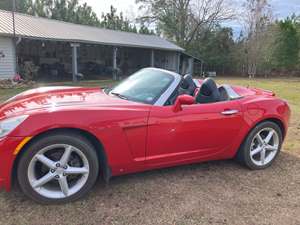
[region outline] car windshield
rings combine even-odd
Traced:
[[[154,104],[157,100],[166,90],[174,80],[174,76],[166,72],[160,70],[154,69],[142,69],[129,77],[115,87],[110,91],[110,94],[117,96],[121,98],[133,101],[140,102],[148,104]]]

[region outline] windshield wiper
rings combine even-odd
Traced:
[[[111,87],[105,87],[103,88],[102,88],[105,93],[108,94],[109,94],[112,89]]]
[[[127,100],[129,99],[125,96],[119,93],[114,92],[110,92],[110,94],[114,95],[122,99]]]

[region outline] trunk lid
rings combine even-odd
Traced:
[[[237,86],[232,86],[232,89],[239,95],[243,97],[247,96],[256,95],[275,96],[276,95],[273,91],[267,90],[256,88],[245,87]]]

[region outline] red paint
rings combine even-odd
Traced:
[[[24,139],[20,137],[8,137],[6,138],[1,140],[0,143],[0,157],[1,161],[0,166],[0,187],[5,187],[8,192],[10,190],[11,180],[11,170],[12,172],[13,163],[15,159],[15,155],[13,155],[13,152],[21,141]]]
[[[182,95],[178,96],[173,107],[173,111],[176,112],[182,111],[182,106],[185,105],[191,105],[195,103],[195,98],[189,95]]]
[[[192,96],[181,96],[174,106],[154,106],[127,101],[107,95],[98,88],[78,88],[58,87],[60,88],[37,89],[26,92],[0,106],[0,119],[26,114],[30,116],[7,137],[0,141],[0,187],[4,186],[6,190],[10,190],[12,169],[15,158],[13,152],[23,138],[29,136],[33,137],[54,128],[75,128],[89,132],[99,139],[104,147],[113,176],[121,174],[202,161],[232,158],[249,131],[260,121],[271,118],[276,118],[282,122],[286,132],[290,115],[290,111],[286,102],[275,97],[271,92],[254,89],[250,89],[239,87],[233,87],[243,98],[237,100],[207,104],[192,104]],[[222,115],[221,112],[229,109],[237,109],[238,113],[234,115]]]

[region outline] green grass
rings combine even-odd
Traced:
[[[2,102],[15,95],[23,91],[28,90],[25,88],[18,88],[14,89],[0,89],[0,102]]]
[[[284,147],[284,150],[296,153],[296,154],[300,155],[300,79],[259,79],[237,78],[233,78],[217,78],[217,83],[224,83],[231,84],[261,88],[274,91],[276,95],[288,101],[292,111],[292,115],[291,122],[287,138],[286,139]],[[102,80],[98,81],[86,81],[74,84],[70,82],[61,83],[41,84],[37,84],[36,87],[43,86],[67,85],[70,86],[89,86],[93,87],[97,86],[102,87],[112,85],[114,81],[108,80]],[[9,98],[29,88],[16,88],[14,89],[0,89],[0,102],[4,101]]]

